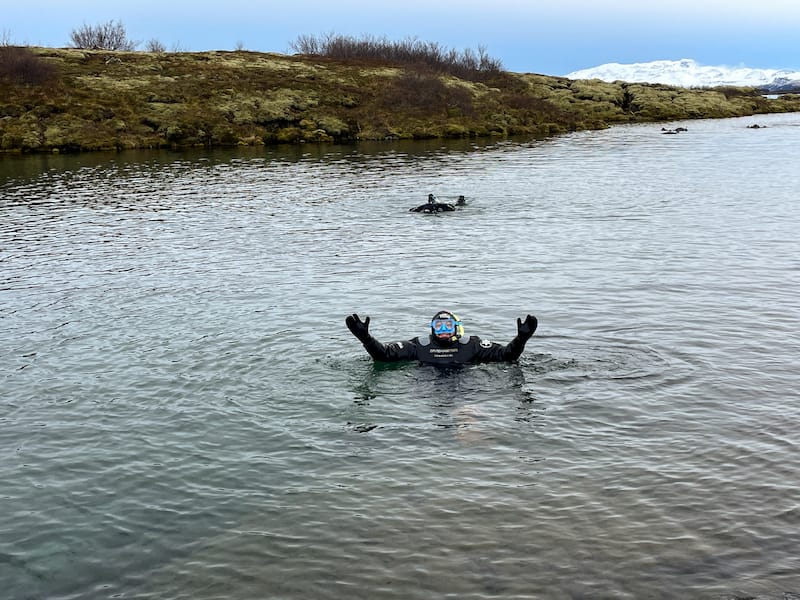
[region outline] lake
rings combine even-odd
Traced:
[[[622,126],[542,140],[404,142],[208,151],[0,157],[0,492],[0,582],[11,600],[143,598],[160,599],[365,599],[800,598],[800,212],[800,113],[674,123],[689,130],[665,136],[661,124]],[[441,308],[458,312],[468,333],[506,344],[516,333],[516,318],[535,313],[540,326],[518,362],[444,370],[412,363],[374,364],[343,323],[349,313],[371,316],[371,333],[385,343],[427,334],[431,316]],[[447,202],[465,194],[466,208],[431,216],[408,212],[432,193]]]

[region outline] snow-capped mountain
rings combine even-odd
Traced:
[[[632,82],[660,83],[683,87],[710,87],[727,85],[740,86],[752,86],[772,92],[800,90],[800,71],[769,69],[758,69],[745,67],[711,66],[702,65],[691,59],[663,60],[644,63],[623,64],[617,63],[608,63],[595,67],[572,72],[565,76],[570,79],[598,79],[609,82],[618,80]]]

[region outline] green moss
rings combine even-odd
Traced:
[[[350,131],[348,125],[340,119],[334,116],[321,116],[317,121],[318,127],[334,138],[340,138],[349,135]]]
[[[286,128],[282,128],[277,131],[275,135],[275,141],[279,143],[287,143],[296,142],[302,140],[302,129],[295,127],[288,127]]]

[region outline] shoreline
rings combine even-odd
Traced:
[[[42,71],[40,81],[4,81],[0,89],[0,155],[153,149],[215,148],[313,143],[347,144],[368,141],[442,139],[501,139],[519,136],[548,138],[573,131],[603,129],[616,124],[749,116],[800,111],[800,94],[767,98],[754,88],[685,89],[659,84],[606,83],[599,80],[570,80],[563,77],[500,71],[478,82],[419,68],[370,61],[348,62],[313,56],[237,51],[157,53],[23,47],[0,50],[24,56]]]

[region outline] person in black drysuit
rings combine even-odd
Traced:
[[[432,213],[452,211],[457,210],[455,205],[448,203],[439,203],[433,194],[429,194],[427,203],[413,208],[409,209],[410,212],[421,212]],[[464,205],[463,201],[460,205]]]
[[[431,334],[426,338],[416,337],[408,341],[383,344],[369,334],[369,315],[362,321],[356,313],[346,317],[345,323],[353,335],[361,341],[370,356],[376,361],[392,362],[406,360],[416,360],[424,364],[443,365],[495,362],[511,362],[517,360],[522,353],[526,343],[532,336],[537,328],[538,322],[535,316],[528,314],[524,320],[517,319],[518,334],[509,344],[505,345],[483,340],[477,336],[465,336],[462,324],[456,315],[448,311],[440,311],[431,320]]]

